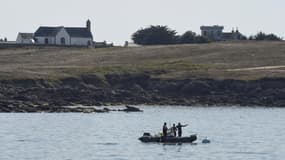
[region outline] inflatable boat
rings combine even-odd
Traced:
[[[159,136],[153,136],[149,133],[144,133],[142,137],[139,138],[140,141],[144,143],[191,143],[197,140],[197,135],[192,135],[188,137],[182,137],[166,136],[167,137]]]

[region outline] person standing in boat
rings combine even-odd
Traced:
[[[188,124],[184,125],[181,125],[180,121],[176,127],[178,131],[178,137],[182,137],[182,127],[184,127],[188,126]]]
[[[167,135],[168,128],[167,127],[167,123],[165,122],[163,126],[163,130],[162,128],[163,132],[163,137],[166,137]]]
[[[177,129],[177,128],[174,123],[173,125],[170,130],[171,130],[171,133],[175,138],[177,134],[176,135]]]

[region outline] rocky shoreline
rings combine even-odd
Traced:
[[[151,105],[180,105],[191,106],[195,105],[206,106],[231,106],[235,105],[242,106],[282,107],[285,107],[285,79],[281,78],[263,79],[249,81],[235,80],[192,79],[180,80],[165,80],[152,78],[146,74],[126,74],[122,75],[114,74],[109,74],[102,77],[91,75],[85,75],[78,78],[67,78],[60,80],[53,81],[49,80],[0,80],[0,112],[92,112],[107,112],[108,108],[99,107],[100,109],[92,107],[75,108],[71,107],[61,107],[64,106],[74,106],[78,105],[89,106],[106,106],[127,104],[134,105],[142,104]]]

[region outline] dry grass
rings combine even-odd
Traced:
[[[147,47],[131,48],[111,48],[103,49],[57,48],[52,47],[40,48],[4,49],[0,50],[0,79],[17,79],[34,78],[56,79],[66,77],[78,76],[82,74],[96,74],[119,73],[150,73],[153,77],[166,78],[191,78],[240,79],[256,79],[266,77],[285,77],[285,68],[279,68],[274,66],[285,66],[285,42],[227,42],[225,43],[217,43],[194,45],[151,46]],[[255,68],[257,67],[266,67],[262,69],[245,69],[248,68]],[[272,66],[267,69],[266,66]]]

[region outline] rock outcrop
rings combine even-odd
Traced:
[[[4,80],[0,81],[0,112],[92,112],[96,110],[89,109],[70,109],[62,106],[74,106],[80,104],[86,106],[102,106],[123,104],[128,105],[146,104],[153,105],[182,105],[223,106],[227,105],[279,107],[285,107],[285,79],[280,78],[255,80],[251,81],[231,80],[196,79],[174,80],[165,80],[152,78],[145,74],[126,74],[122,75],[110,74],[102,78],[95,75],[87,75],[77,78],[68,78],[56,81],[46,80]]]

